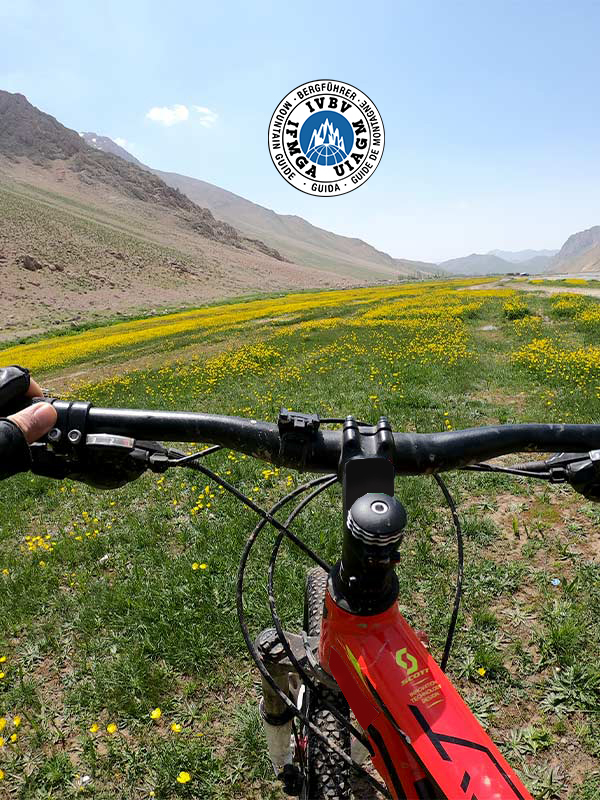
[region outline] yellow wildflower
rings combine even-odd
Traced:
[[[479,675],[483,677],[486,673],[486,669],[484,667],[480,667],[477,671]]]
[[[200,564],[198,562],[194,562],[192,565],[192,569],[195,571],[199,569],[200,568]]]
[[[158,707],[151,711],[150,715],[153,720],[159,720],[162,714],[161,709]]]
[[[15,716],[13,719],[13,724],[15,728],[19,727],[21,723],[21,717],[19,716]]]
[[[90,733],[94,733],[98,732],[99,728],[99,726],[97,723],[93,723],[89,729]]]
[[[7,721],[5,717],[0,717],[0,732],[4,729],[7,723]]]
[[[180,723],[173,722],[170,727],[172,731],[176,733],[180,733],[182,731],[182,727]]]
[[[181,771],[178,775],[177,777],[177,781],[178,783],[183,784],[188,783],[191,779],[191,774],[185,771]]]
[[[15,743],[17,740],[18,739],[18,735],[15,733],[13,733],[10,737],[10,741],[11,743]]]
[[[118,729],[116,724],[114,723],[110,723],[107,727],[106,729],[109,734],[113,734],[117,732]]]

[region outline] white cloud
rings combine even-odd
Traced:
[[[189,110],[185,105],[175,104],[169,107],[153,107],[147,112],[146,117],[151,120],[162,124],[166,126],[170,126],[188,120],[189,116]]]
[[[125,149],[127,149],[131,147],[131,143],[130,143],[125,139],[121,137],[114,137],[114,142],[121,147]]]
[[[146,117],[151,120],[162,124],[166,126],[170,126],[190,120],[190,110],[196,115],[200,125],[206,128],[214,126],[218,119],[218,114],[209,108],[197,105],[193,105],[189,108],[182,104],[175,104],[168,107],[153,107],[147,112]]]
[[[210,109],[205,107],[195,105],[191,108],[200,115],[199,123],[204,127],[208,128],[213,126],[216,122],[218,118],[218,114]]]

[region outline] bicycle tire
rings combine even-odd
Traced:
[[[326,743],[308,729],[306,733],[307,742],[305,779],[301,796],[301,800],[351,800],[352,796],[349,765],[327,747]],[[350,755],[351,741],[350,731],[322,704],[324,700],[345,718],[350,719],[349,705],[341,692],[323,686],[318,694],[306,687],[305,692],[305,705],[307,717],[332,743]],[[304,616],[304,627],[309,636],[320,634],[324,600],[328,575],[322,568],[316,567],[308,573],[306,581]]]

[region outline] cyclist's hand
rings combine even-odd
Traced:
[[[44,403],[27,406],[0,420],[0,478],[4,478],[29,469],[31,465],[31,458],[28,445],[43,436],[56,423],[56,412],[52,406]],[[15,366],[0,368],[0,414],[5,414],[26,403],[28,398],[41,396],[42,392],[38,384],[30,378],[28,370]]]
[[[27,443],[29,444],[36,441],[51,429],[56,422],[57,416],[55,409],[48,403],[38,403],[6,418],[16,424],[23,434]],[[30,395],[33,397],[38,395]]]
[[[29,406],[28,398],[41,397],[43,393],[39,385],[31,378],[28,370],[22,367],[14,365],[7,367],[0,367],[0,416],[5,416],[19,427],[28,444],[34,442],[46,433],[56,423],[56,412],[49,404]]]

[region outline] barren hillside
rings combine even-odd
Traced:
[[[118,157],[89,147],[80,136],[29,104],[23,96],[0,92],[0,266],[3,288],[0,297],[0,312],[3,316],[2,339],[13,338],[56,323],[77,322],[92,316],[185,305],[257,291],[348,285],[352,280],[333,273],[292,264],[262,241],[244,236],[228,223],[216,220],[208,209],[199,206],[149,172]]]
[[[394,258],[358,238],[344,236],[319,228],[299,216],[279,214],[232,192],[199,179],[153,169],[151,171],[171,187],[178,189],[199,205],[208,207],[216,218],[231,224],[248,236],[255,237],[276,249],[293,262],[361,280],[396,279],[400,277],[418,277],[444,273],[437,265],[425,262]],[[150,170],[127,151],[108,137],[92,132],[81,133],[87,143],[94,148],[116,155],[129,162]]]

